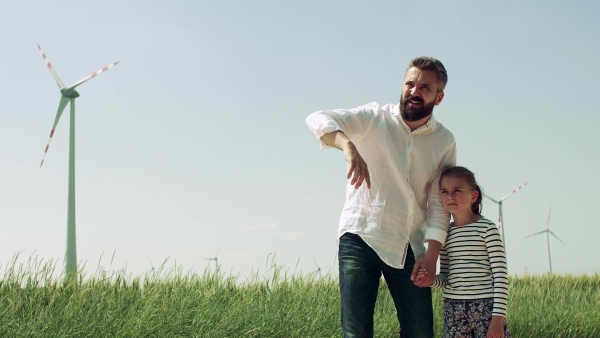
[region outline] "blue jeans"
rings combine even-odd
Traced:
[[[409,246],[404,269],[393,268],[384,263],[370,246],[365,243],[358,235],[347,233],[339,239],[339,270],[341,305],[341,322],[345,338],[373,338],[373,319],[380,279],[383,274],[395,305],[400,326],[400,338],[430,338],[434,337],[433,328],[433,314],[431,288],[421,288],[414,285],[410,278],[415,262],[414,254]]]

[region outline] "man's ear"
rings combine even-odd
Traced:
[[[437,94],[436,102],[435,104],[436,106],[440,104],[442,101],[444,96],[444,92],[443,91],[438,93]]]

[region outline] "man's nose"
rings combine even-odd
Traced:
[[[410,95],[414,97],[420,97],[420,91],[417,87],[413,87],[410,92]]]

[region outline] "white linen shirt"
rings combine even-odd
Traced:
[[[338,130],[343,132],[353,143],[367,164],[371,181],[370,190],[364,182],[357,190],[348,180],[346,190],[346,200],[341,214],[338,231],[338,239],[346,232],[357,234],[374,250],[385,263],[394,268],[403,268],[409,242],[416,258],[423,256],[426,250],[424,242],[428,240],[436,240],[444,245],[451,216],[442,207],[439,194],[439,176],[443,168],[456,163],[456,152],[455,139],[451,132],[431,116],[427,123],[412,132],[401,117],[398,104],[379,105],[376,101],[366,105],[351,109],[340,109],[314,112],[307,117],[306,122],[309,129],[320,141],[322,149],[330,148],[320,140],[321,136]]]

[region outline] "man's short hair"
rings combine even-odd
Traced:
[[[421,57],[416,57],[411,60],[407,69],[415,67],[421,70],[433,71],[436,75],[438,80],[438,91],[442,92],[444,90],[448,80],[448,76],[445,68],[443,64],[439,60],[432,57],[420,56]]]

